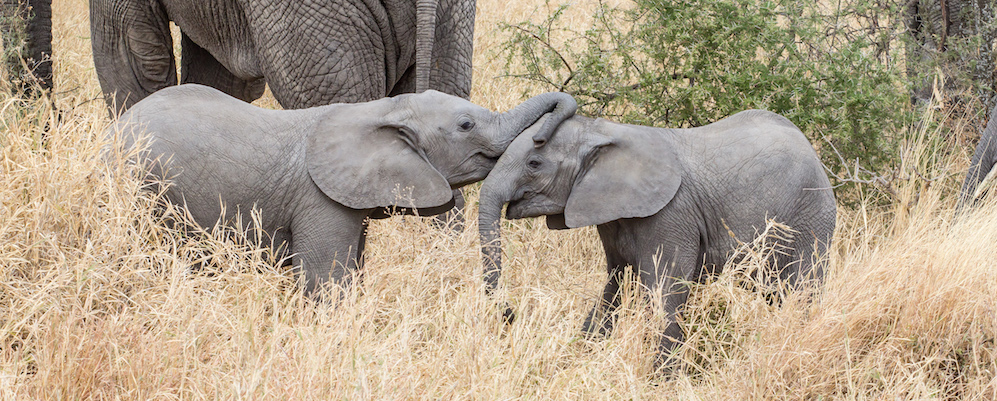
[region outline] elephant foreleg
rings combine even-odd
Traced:
[[[158,2],[123,1],[119,0],[90,0],[90,7],[92,47],[97,75],[107,103],[113,113],[122,112],[155,91],[177,83],[177,77],[170,31],[166,12]]]
[[[363,221],[356,249],[357,249],[357,254],[356,258],[357,262],[358,273],[362,273],[362,271],[365,261],[365,247],[367,231],[369,226],[370,218],[365,218]]]
[[[615,313],[620,305],[620,296],[619,292],[624,272],[622,268],[611,264],[609,268],[609,279],[603,290],[602,298],[597,303],[590,312],[583,326],[583,332],[589,336],[597,335],[602,336],[607,336],[611,333],[615,320]]]
[[[597,334],[604,337],[611,333],[615,319],[615,313],[620,304],[620,289],[627,263],[621,256],[612,241],[602,241],[607,260],[608,281],[603,290],[602,297],[590,312],[583,326],[583,332],[590,336]],[[606,229],[601,225],[599,229]]]
[[[264,91],[266,81],[263,77],[247,80],[237,77],[224,66],[213,56],[207,51],[192,41],[187,35],[183,35],[181,42],[181,83],[196,83],[211,86],[243,101],[251,102],[261,97]]]
[[[299,280],[306,294],[313,297],[323,297],[323,290],[336,290],[335,286],[345,291],[351,288],[362,264],[362,256],[366,232],[366,215],[357,210],[337,210],[332,212],[316,213],[308,213],[296,218],[292,226],[292,240],[293,264],[300,273]]]

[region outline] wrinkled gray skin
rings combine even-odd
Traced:
[[[969,207],[973,207],[978,200],[974,195],[978,187],[987,175],[994,167],[997,162],[997,106],[991,112],[989,121],[986,127],[981,134],[979,142],[975,150],[972,158],[970,167],[961,189],[957,210],[962,211]]]
[[[169,21],[173,21],[182,31],[179,82],[209,85],[248,103],[262,96],[266,84],[284,109],[297,109],[337,103],[365,102],[399,94],[433,89],[467,99],[470,93],[475,0],[324,0],[302,1],[264,0],[90,0],[91,37],[96,73],[112,114],[125,110],[157,90],[178,84]],[[457,210],[463,209],[464,198],[459,191],[454,193]],[[459,229],[464,218],[458,213],[453,228]]]
[[[96,71],[107,101],[113,110],[126,109],[157,90],[178,84],[169,22],[173,21],[182,31],[180,83],[198,83],[214,87],[242,100],[251,101],[262,96],[265,83],[269,85],[274,96],[286,110],[337,103],[362,102],[416,90],[416,64],[426,66],[428,85],[423,87],[466,98],[470,91],[472,42],[475,6],[474,0],[324,0],[304,1],[248,0],[90,0],[91,35]]]
[[[614,123],[606,120],[576,116],[562,123],[545,145],[536,147],[533,129],[527,130],[511,144],[481,186],[479,224],[488,290],[496,288],[501,270],[500,216],[503,205],[508,203],[507,219],[546,216],[549,228],[571,228],[596,225],[605,250],[609,278],[600,301],[584,323],[584,332],[608,334],[612,327],[612,313],[619,305],[618,293],[625,266],[635,266],[634,276],[654,294],[659,294],[670,321],[659,347],[664,357],[683,337],[674,317],[688,297],[688,288],[676,280],[697,281],[706,266],[722,267],[739,240],[748,243],[765,227],[767,217],[799,230],[788,254],[778,259],[779,277],[798,287],[809,280],[822,281],[823,269],[810,258],[826,250],[835,226],[835,199],[819,158],[805,137],[789,120],[770,112],[754,110],[739,113],[716,123],[693,129],[664,129]]]
[[[242,221],[248,221],[251,207],[261,210],[263,232],[273,239],[273,244],[291,252],[293,264],[300,269],[306,292],[312,294],[331,278],[334,283],[347,286],[362,263],[367,218],[383,218],[387,207],[415,209],[422,215],[438,214],[453,206],[452,189],[483,179],[510,142],[549,110],[558,115],[545,130],[553,130],[556,123],[574,113],[575,101],[564,93],[543,93],[504,113],[494,113],[458,97],[432,91],[352,104],[336,104],[300,110],[271,110],[255,107],[211,88],[194,84],[166,88],[146,98],[122,115],[112,132],[121,132],[129,147],[146,134],[152,136],[145,160],[152,161],[151,173],[172,182],[165,195],[170,202],[185,206],[199,226],[212,227],[220,220],[221,203],[225,204],[227,221],[242,213]]]

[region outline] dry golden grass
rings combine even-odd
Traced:
[[[593,229],[548,231],[540,221],[515,221],[506,229],[506,278],[498,299],[508,299],[519,311],[519,321],[508,327],[499,322],[495,300],[483,296],[473,205],[468,232],[452,238],[419,219],[392,218],[372,224],[364,282],[335,306],[304,301],[288,275],[268,255],[227,239],[223,232],[187,238],[161,224],[176,211],[154,212],[157,195],[148,191],[122,155],[100,158],[101,148],[114,147],[99,135],[108,121],[90,59],[85,1],[55,2],[56,104],[64,112],[60,121],[45,101],[26,104],[0,93],[0,201],[0,396],[4,399],[562,399],[992,399],[997,397],[997,268],[997,205],[987,206],[953,224],[953,197],[966,155],[937,160],[920,141],[911,141],[903,170],[932,177],[947,169],[951,174],[929,186],[915,178],[900,187],[901,200],[888,207],[865,206],[855,211],[841,209],[826,287],[811,303],[792,293],[778,309],[744,285],[744,275],[760,262],[752,257],[696,289],[684,316],[688,344],[677,354],[685,363],[671,375],[652,372],[654,333],[660,319],[630,290],[614,335],[594,342],[580,337],[579,327],[605,281],[602,251]],[[503,37],[494,25],[502,19],[541,18],[547,7],[483,0],[479,4],[473,100],[494,110],[512,107],[530,87],[500,77],[501,61],[490,58]]]

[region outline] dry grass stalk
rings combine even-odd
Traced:
[[[917,178],[897,183],[897,206],[841,210],[825,288],[809,302],[803,294],[789,293],[778,308],[744,284],[768,250],[756,243],[741,263],[695,288],[684,318],[688,343],[680,354],[687,363],[673,375],[657,376],[650,369],[659,320],[635,286],[628,287],[614,335],[602,340],[583,339],[578,329],[606,279],[601,247],[593,229],[548,231],[539,220],[506,222],[506,278],[500,299],[509,299],[519,312],[519,321],[508,327],[501,323],[495,301],[483,295],[472,206],[469,231],[452,238],[420,219],[389,219],[372,224],[364,280],[336,304],[316,304],[302,298],[291,277],[272,256],[244,244],[237,230],[184,231],[167,227],[164,221],[186,219],[177,209],[165,207],[124,153],[103,157],[100,150],[114,146],[100,135],[108,121],[90,61],[85,1],[73,0],[56,4],[55,51],[61,118],[43,100],[26,104],[0,93],[0,367],[0,399],[549,399],[713,399],[920,398],[991,399],[997,396],[995,337],[997,205],[987,205],[951,225],[956,177],[927,185]],[[518,102],[525,88],[503,79],[489,51],[503,38],[496,36],[495,21],[533,14],[534,5],[481,1],[479,7],[474,99],[489,108],[505,109]],[[964,159],[935,159],[923,142],[911,145],[903,163],[931,177]]]

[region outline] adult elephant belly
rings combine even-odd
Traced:
[[[396,86],[405,84],[408,70],[414,63],[415,15],[411,5],[392,7],[377,1],[366,0],[362,1],[276,2],[245,2],[247,18],[251,21],[250,27],[262,70],[274,96],[284,108],[305,108],[337,102],[359,102],[377,99],[395,91]]]
[[[180,27],[184,36],[208,53],[231,74],[240,79],[249,81],[263,78],[263,72],[246,15],[241,8],[230,0],[191,1],[187,0],[168,0],[163,3],[171,20]],[[204,60],[185,60],[196,62],[191,68],[209,68]],[[214,82],[195,82],[209,85]],[[185,41],[181,46],[190,47]],[[189,53],[184,48],[187,58]]]

